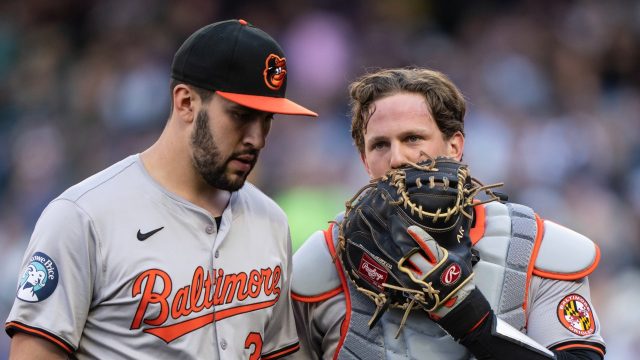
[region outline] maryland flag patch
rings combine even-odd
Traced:
[[[573,333],[582,336],[592,335],[595,331],[595,322],[592,310],[586,299],[577,294],[570,294],[561,300],[557,308],[557,314],[559,320],[563,326]]]

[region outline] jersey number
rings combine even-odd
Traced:
[[[253,351],[250,355],[249,360],[259,360],[261,356],[263,341],[260,333],[254,332],[250,332],[245,341],[245,349],[249,349],[252,345],[254,346]]]

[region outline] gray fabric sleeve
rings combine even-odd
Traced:
[[[89,216],[73,202],[63,199],[58,199],[49,204],[42,214],[36,225],[22,263],[22,268],[27,269],[35,260],[43,258],[51,260],[53,267],[49,267],[48,282],[42,289],[50,286],[46,294],[41,291],[40,298],[25,302],[18,294],[6,323],[20,324],[32,330],[26,331],[39,336],[40,331],[53,337],[42,336],[50,340],[60,340],[76,350],[86,321],[92,298],[96,271],[96,238]],[[24,282],[22,274],[18,285]]]
[[[298,339],[296,332],[295,321],[292,307],[291,290],[292,255],[290,235],[287,229],[286,250],[286,268],[283,268],[283,275],[281,292],[280,297],[273,308],[272,321],[269,322],[265,330],[265,337],[262,352],[262,354],[271,354],[282,349],[288,348],[298,343]]]
[[[322,302],[308,302],[294,301],[294,313],[296,317],[296,324],[301,346],[300,351],[291,358],[293,359],[331,360],[333,356],[340,340],[340,329],[345,315],[346,307],[344,293],[340,293]]]
[[[588,278],[575,281],[568,281],[547,279],[534,276],[531,283],[531,290],[534,297],[530,302],[531,306],[527,311],[527,335],[543,345],[550,348],[558,344],[570,342],[576,342],[595,343],[604,346],[605,344],[600,332],[601,326],[591,299]],[[571,309],[575,309],[575,322],[571,322]]]

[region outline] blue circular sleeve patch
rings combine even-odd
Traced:
[[[49,297],[57,287],[58,281],[58,270],[54,261],[47,255],[41,252],[35,252],[24,269],[21,277],[16,295],[18,299],[28,302],[39,302]]]

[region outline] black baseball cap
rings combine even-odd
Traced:
[[[175,54],[171,68],[172,76],[175,80],[213,91],[217,94],[240,105],[266,112],[282,114],[316,116],[316,113],[290,100],[285,98],[287,79],[286,59],[283,51],[276,41],[266,33],[244,20],[227,20],[208,25],[196,31],[184,42]]]

